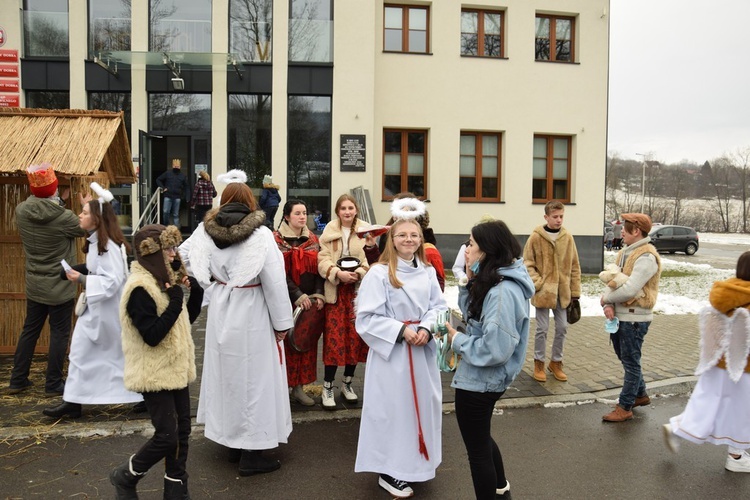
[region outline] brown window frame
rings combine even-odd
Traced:
[[[383,9],[383,51],[391,53],[430,54],[430,24],[431,20],[430,16],[431,12],[430,6],[399,4],[384,4]],[[409,51],[409,9],[422,10],[426,11],[425,48],[425,52]],[[401,9],[402,18],[401,37],[402,50],[392,50],[386,49],[386,36],[385,13],[387,8],[397,8]]]
[[[535,134],[534,139],[542,138],[547,140],[547,155],[544,159],[546,160],[546,178],[541,178],[534,177],[533,166],[534,160],[543,159],[532,154],[532,199],[533,203],[545,203],[552,200],[558,200],[569,204],[570,199],[572,180],[572,154],[573,136],[563,135]],[[554,163],[554,139],[567,139],[567,172],[565,193],[564,197],[555,196],[554,187],[553,169]],[[534,197],[534,181],[545,179],[546,183],[546,198]]]
[[[535,35],[535,61],[549,62],[576,63],[576,47],[575,43],[576,37],[576,17],[572,16],[567,16],[548,14],[536,14],[535,19],[535,31],[536,29],[536,20],[541,18],[545,19],[549,19],[550,23],[549,50],[550,54],[548,59],[541,59],[537,57],[536,50],[537,39]],[[571,22],[570,55],[570,60],[558,60],[556,46],[557,41],[556,34],[556,20],[566,20]]]
[[[422,175],[423,188],[424,194],[416,196],[421,200],[428,200],[428,172],[429,168],[428,159],[429,133],[428,129],[415,129],[383,128],[382,161],[382,200],[392,200],[398,193],[410,191],[408,184],[408,158],[409,154],[408,145],[408,134],[413,133],[422,133],[424,137],[423,163],[424,167]],[[386,133],[401,133],[400,158],[400,190],[390,195],[386,194]]]
[[[460,172],[460,164],[459,167],[459,202],[501,202],[501,186],[502,170],[501,166],[502,158],[502,133],[498,132],[477,132],[461,131],[461,137],[467,136],[471,136],[475,137],[475,151],[474,157],[475,172],[475,176],[462,176]],[[497,196],[493,197],[486,197],[482,196],[482,180],[484,177],[482,174],[482,160],[486,155],[482,155],[482,138],[492,136],[497,138]],[[470,197],[462,196],[460,191],[461,181],[463,177],[475,179],[475,196]],[[459,147],[459,158],[471,156],[471,155],[463,155]]]
[[[480,57],[501,59],[505,57],[505,11],[501,10],[485,9],[462,8],[461,13],[476,13],[478,16],[477,36],[478,42],[476,55],[472,54],[466,54],[461,51],[461,57]],[[496,56],[485,54],[484,14],[500,14],[500,53]],[[461,31],[462,37],[465,32]]]

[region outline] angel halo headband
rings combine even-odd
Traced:
[[[111,202],[114,198],[113,194],[109,190],[105,189],[99,184],[96,182],[92,182],[90,186],[92,190],[96,193],[101,208],[104,202]]]
[[[224,174],[218,175],[216,179],[219,182],[224,184],[239,183],[247,183],[247,174],[243,170],[237,169],[232,169]]]
[[[391,214],[394,220],[414,220],[422,216],[426,213],[426,208],[424,203],[420,200],[416,198],[400,198],[402,199],[397,199],[392,202],[390,209]]]

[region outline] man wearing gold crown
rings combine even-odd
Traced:
[[[163,206],[163,224],[168,225],[171,223],[180,228],[179,212],[181,200],[185,195],[186,201],[189,204],[191,193],[188,184],[187,177],[181,171],[181,159],[172,159],[172,169],[166,171],[159,176],[156,181],[157,185],[162,191],[164,195]]]
[[[61,206],[56,197],[58,182],[54,170],[50,164],[33,165],[26,169],[32,195],[16,207],[16,221],[25,252],[25,261],[27,312],[22,332],[17,343],[8,394],[18,394],[33,385],[29,378],[30,367],[37,341],[48,315],[50,326],[50,340],[45,389],[46,395],[62,395],[64,387],[63,365],[68,345],[76,289],[74,283],[60,278],[61,260],[65,260],[72,264],[76,262],[75,238],[85,236],[85,231],[80,227],[78,218],[72,211]]]

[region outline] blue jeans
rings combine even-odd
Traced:
[[[614,350],[624,369],[624,377],[623,386],[619,398],[619,405],[626,410],[631,410],[636,397],[646,396],[646,386],[642,376],[641,363],[641,352],[644,339],[651,322],[627,322],[621,321],[617,332],[611,335],[611,339]]]
[[[179,216],[179,211],[181,199],[177,198],[173,198],[165,197],[163,201],[163,225],[169,225],[169,216],[172,215],[173,224],[179,228],[180,227]]]

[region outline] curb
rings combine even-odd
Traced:
[[[66,424],[58,426],[59,421],[49,426],[25,427],[21,426],[0,428],[0,442],[35,438],[39,440],[62,437],[68,438],[115,437],[140,434],[148,438],[154,433],[150,420],[139,421],[113,422],[101,422],[77,425],[72,429]],[[620,387],[596,392],[502,399],[496,405],[496,411],[542,407],[547,408],[596,403],[614,404],[619,394]],[[668,397],[689,394],[693,389],[697,381],[697,377],[689,376],[650,382],[648,387],[651,397]],[[322,421],[359,419],[361,415],[361,409],[346,409],[334,411],[304,412],[296,416],[292,415],[292,424],[311,423]],[[443,414],[455,412],[455,403],[443,403]],[[203,432],[204,426],[192,420],[192,432]]]

